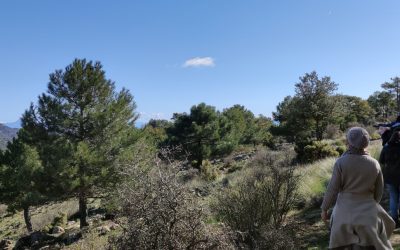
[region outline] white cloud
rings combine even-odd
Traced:
[[[215,66],[214,59],[211,57],[194,57],[196,58],[191,58],[186,61],[183,65],[183,67],[211,67]]]

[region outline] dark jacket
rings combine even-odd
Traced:
[[[400,144],[396,144],[390,143],[386,145],[385,145],[382,150],[380,156],[379,161],[382,166],[384,179],[386,184],[400,185]]]

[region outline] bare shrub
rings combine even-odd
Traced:
[[[0,204],[0,216],[2,216],[2,215],[7,213],[7,206],[2,204]]]
[[[329,124],[326,129],[325,133],[324,134],[325,139],[337,139],[342,133],[339,126],[338,125],[330,124]]]
[[[268,228],[263,230],[260,237],[255,244],[255,249],[281,250],[291,250],[298,249],[298,246],[296,246],[296,241],[294,233],[294,229],[292,228],[283,227],[278,229],[274,228]]]
[[[258,241],[265,238],[263,235],[265,228],[272,228],[278,231],[282,226],[289,211],[293,208],[296,203],[299,178],[294,172],[294,168],[293,164],[294,155],[292,151],[287,151],[282,153],[274,152],[264,152],[264,155],[258,154],[251,164],[254,169],[234,186],[228,189],[223,190],[217,197],[216,202],[212,205],[212,209],[216,214],[218,219],[226,223],[234,229],[248,234],[247,240],[254,248]]]
[[[123,232],[121,236],[110,239],[110,248],[125,249],[227,249],[231,248],[226,235],[214,230],[210,231],[203,222],[205,215],[202,208],[192,194],[180,181],[180,169],[182,169],[182,162],[174,161],[169,157],[174,150],[163,150],[157,157],[153,157],[153,161],[148,161],[145,166],[141,165],[140,160],[124,167],[124,173],[127,177],[125,182],[122,183],[118,189],[120,201],[122,207],[121,212],[122,218],[120,223],[123,227]]]

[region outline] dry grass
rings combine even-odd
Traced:
[[[78,201],[75,199],[71,199],[60,203],[55,203],[42,206],[32,211],[32,223],[34,228],[37,229],[41,229],[47,225],[51,224],[53,221],[55,217],[56,217],[61,213],[66,213],[68,218],[78,212]]]
[[[63,212],[70,216],[78,211],[78,204],[76,200],[72,199],[59,203],[54,203],[31,209],[32,221],[34,231],[35,230],[39,230],[51,223],[54,219],[59,213]],[[18,212],[14,214],[3,213],[2,215],[0,212],[0,240],[4,238],[17,239],[21,236],[27,233],[26,227],[24,221],[22,212]]]
[[[336,158],[331,157],[311,163],[312,164],[299,165],[297,169],[298,173],[302,176],[302,180],[300,185],[299,192],[305,201],[308,202],[313,198],[322,196],[326,189],[327,184],[331,176],[333,168]],[[368,149],[368,150],[372,157],[378,159],[382,147],[381,145],[381,141],[372,141]]]
[[[66,246],[61,249],[72,250],[104,250],[108,249],[108,239],[109,235],[99,235],[99,233],[95,231],[91,231],[83,236],[84,237],[77,242],[77,243],[67,246]]]

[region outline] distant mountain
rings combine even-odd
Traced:
[[[16,120],[18,121],[7,123],[2,124],[10,128],[17,128],[17,129],[21,128],[21,120]]]
[[[0,124],[0,149],[3,150],[5,149],[8,141],[10,141],[16,136],[19,129],[17,128],[11,128],[3,124]]]

